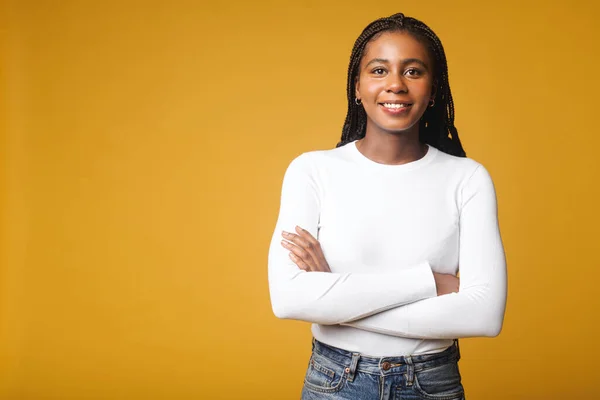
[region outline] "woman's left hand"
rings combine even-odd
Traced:
[[[307,231],[297,226],[295,227],[296,233],[283,232],[282,246],[290,251],[290,258],[299,268],[308,272],[331,272],[323,253],[319,242]]]

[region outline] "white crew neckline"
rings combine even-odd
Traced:
[[[411,171],[429,164],[438,154],[439,150],[431,145],[427,144],[428,150],[424,156],[419,159],[407,163],[399,164],[385,164],[377,162],[367,157],[359,151],[356,145],[358,140],[349,143],[350,152],[355,159],[363,165],[369,168],[390,171]]]

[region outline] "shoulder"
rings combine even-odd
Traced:
[[[480,162],[471,158],[463,157],[456,157],[440,151],[438,155],[440,165],[453,177],[449,180],[454,182],[458,202],[461,210],[474,198],[478,199],[475,204],[485,205],[495,209],[496,205],[496,190],[491,176],[486,167]]]
[[[459,180],[463,185],[474,179],[489,179],[491,182],[491,177],[485,166],[480,162],[472,158],[454,156],[438,150],[436,161],[444,170],[448,171],[459,178]]]
[[[435,162],[437,166],[437,173],[441,179],[442,177],[445,184],[450,185],[454,188],[459,204],[465,205],[474,195],[479,194],[481,198],[487,198],[492,204],[495,200],[495,186],[493,182],[492,177],[482,162],[468,157],[459,157],[448,154],[438,150]]]
[[[341,160],[347,159],[349,149],[346,145],[340,147],[331,149],[313,150],[301,153],[291,160],[288,166],[288,171],[298,171],[312,174],[337,162]]]
[[[482,164],[472,158],[455,156],[444,152],[440,150],[437,150],[436,162],[444,167],[449,169],[455,171],[465,174],[471,173],[482,166]]]

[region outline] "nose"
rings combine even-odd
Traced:
[[[402,75],[394,74],[389,74],[387,84],[386,91],[394,93],[406,93],[408,88],[406,84]]]

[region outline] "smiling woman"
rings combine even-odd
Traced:
[[[399,131],[418,130],[418,123],[429,104],[435,104],[435,87],[433,83],[433,74],[431,70],[432,61],[425,47],[411,35],[402,31],[384,32],[378,39],[371,42],[366,46],[365,53],[361,62],[356,82],[355,96],[357,103],[362,103],[367,116],[369,128],[390,131]],[[398,118],[389,118],[390,115]]]
[[[422,22],[399,13],[370,23],[355,42],[348,71],[348,112],[340,141],[335,149],[306,152],[292,161],[285,173],[279,215],[269,252],[269,284],[273,311],[277,317],[312,322],[313,346],[302,393],[302,399],[465,399],[459,368],[458,337],[497,336],[502,328],[506,297],[506,262],[498,225],[495,189],[490,175],[480,163],[466,157],[454,125],[454,106],[450,90],[444,49],[436,35]]]

